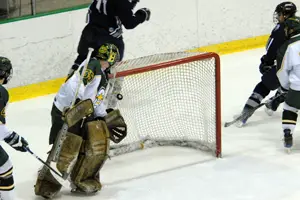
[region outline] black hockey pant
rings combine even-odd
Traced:
[[[112,37],[114,36],[109,35],[109,32],[104,29],[102,29],[90,24],[89,24],[83,29],[82,34],[77,48],[78,56],[75,61],[76,64],[79,65],[86,59],[88,51],[88,48],[91,47],[97,50],[101,44],[106,43],[110,43],[114,44],[118,47],[120,55],[120,60],[124,59],[123,58],[124,52],[124,42],[122,37],[118,38]]]

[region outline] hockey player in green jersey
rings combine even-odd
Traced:
[[[28,145],[27,141],[22,137],[17,134],[16,132],[9,130],[6,124],[6,113],[5,111],[7,107],[9,99],[9,93],[3,85],[8,83],[12,75],[12,65],[9,59],[4,57],[0,57],[0,112],[1,110],[0,117],[0,140],[4,140],[4,141],[15,149],[22,152],[26,152],[27,150],[26,148]],[[0,200],[15,200],[14,193],[14,185],[13,170],[13,166],[9,156],[4,149],[0,145]]]
[[[293,144],[293,135],[297,121],[298,114],[297,113],[300,108],[300,17],[294,17],[286,20],[284,24],[285,31],[286,37],[289,39],[279,48],[277,55],[277,75],[283,92],[285,90],[286,96],[283,106],[282,121],[282,125],[284,137],[284,146],[287,148],[291,148]]]

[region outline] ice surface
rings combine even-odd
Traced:
[[[233,126],[223,129],[223,157],[218,159],[195,150],[183,148],[171,147],[156,148],[132,153],[122,156],[115,157],[108,161],[101,172],[101,179],[104,186],[102,191],[93,196],[85,197],[72,195],[65,188],[56,199],[71,200],[71,199],[104,200],[201,200],[292,200],[300,198],[300,151],[298,132],[295,136],[295,148],[289,156],[283,151],[281,127],[281,106],[272,117],[267,116],[262,109],[258,110],[249,121],[248,127],[240,128]],[[227,55],[221,56],[222,86],[222,123],[231,120],[234,114],[239,113],[248,97],[256,84],[260,79],[260,74],[258,69],[260,58],[265,49],[258,49]],[[52,104],[53,95],[43,97],[10,104],[7,111],[8,126],[25,137],[29,141],[31,149],[45,160],[48,149],[48,137],[50,126],[50,111]],[[35,196],[33,187],[35,183],[37,171],[41,164],[28,153],[21,153],[15,151],[5,144],[2,146],[8,151],[14,164],[14,171],[16,186],[17,200],[27,200],[42,199]]]

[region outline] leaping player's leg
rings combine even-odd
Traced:
[[[90,47],[95,48],[96,42],[97,37],[96,32],[93,27],[94,26],[87,24],[84,28],[81,35],[80,40],[78,44],[77,51],[78,55],[74,62],[74,63],[68,73],[67,78],[67,79],[73,75],[75,71],[79,68],[80,64],[86,59],[88,52],[88,48]]]

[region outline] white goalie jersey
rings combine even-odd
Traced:
[[[82,82],[79,83],[81,74],[85,61],[81,64],[78,70],[62,85],[60,89],[56,95],[54,102],[55,106],[62,112],[65,107],[70,107],[74,98],[78,84],[80,85],[77,97],[81,100],[91,99],[93,103],[95,111],[95,117],[103,117],[107,115],[106,108],[103,101],[106,87],[108,82],[107,78],[105,74],[101,69],[99,61],[95,59],[91,59],[88,65]]]

